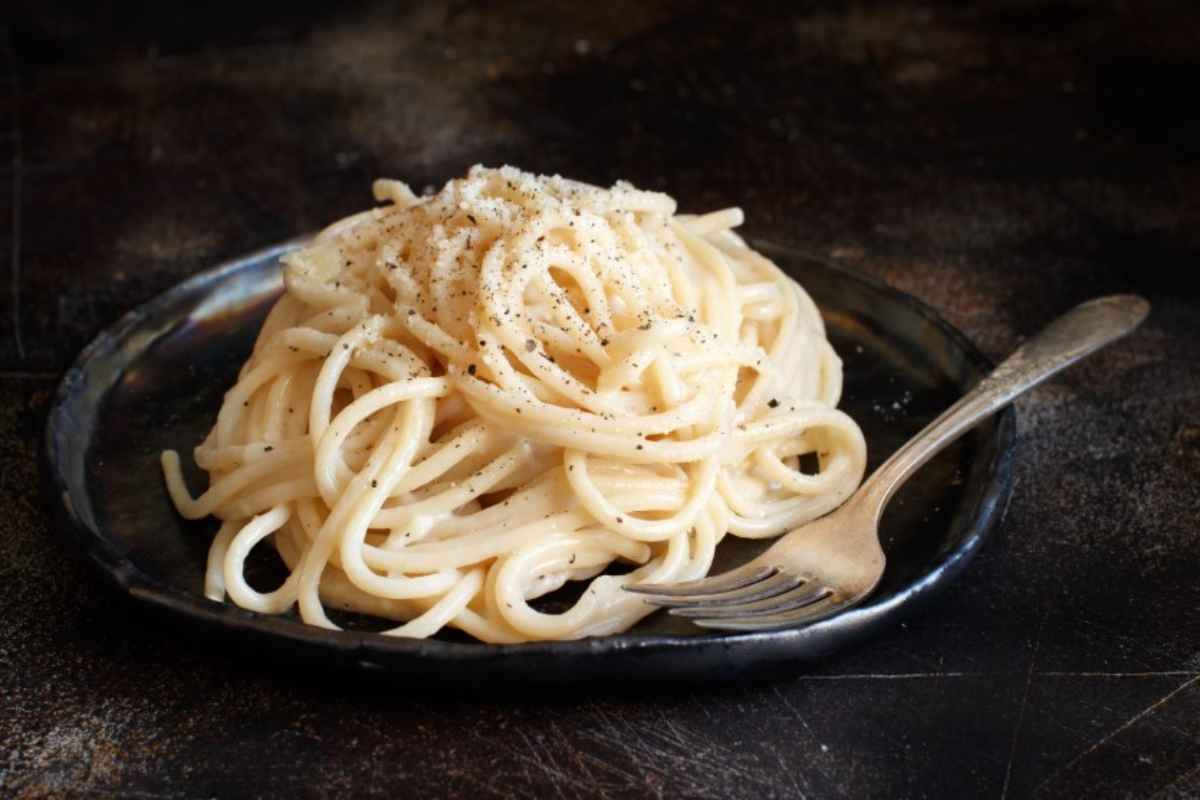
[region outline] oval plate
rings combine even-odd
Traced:
[[[720,679],[817,659],[888,626],[960,574],[1000,518],[1011,490],[1015,416],[1012,408],[982,425],[930,462],[897,494],[884,517],[882,532],[889,564],[878,590],[863,605],[806,628],[740,634],[707,632],[661,612],[653,615],[626,634],[567,642],[490,645],[455,638],[411,640],[352,630],[332,631],[306,626],[292,616],[264,616],[204,598],[201,589],[205,557],[215,524],[185,522],[173,511],[160,472],[159,453],[169,447],[188,455],[212,425],[222,397],[250,349],[261,322],[282,287],[278,256],[299,244],[290,241],[195,276],[140,307],[98,336],[64,375],[49,417],[45,452],[59,507],[89,558],[124,591],[139,600],[225,634],[240,651],[287,659],[416,675],[442,683],[477,685],[501,679],[565,684],[593,678]],[[802,284],[821,307],[832,343],[846,365],[842,408],[858,421],[869,444],[869,471],[951,403],[991,366],[966,338],[919,301],[873,281],[776,246],[754,244]],[[719,549],[714,573],[744,563],[766,544],[727,537]],[[203,475],[192,468],[190,485],[203,486]]]

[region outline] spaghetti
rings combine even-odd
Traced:
[[[770,537],[832,511],[856,489],[865,466],[865,444],[857,424],[835,408],[841,389],[841,363],[827,341],[818,311],[804,291],[730,230],[743,220],[736,207],[700,216],[676,215],[672,198],[620,183],[608,190],[556,177],[477,167],[433,196],[419,199],[400,181],[376,181],[375,198],[388,203],[337,222],[283,260],[286,291],[273,308],[195,460],[210,475],[209,489],[193,499],[184,482],[176,452],[161,455],[169,494],[183,517],[221,519],[207,562],[205,594],[263,614],[297,611],[308,624],[336,629],[326,609],[339,608],[397,621],[387,634],[423,638],[451,626],[485,642],[569,639],[624,631],[654,609],[621,587],[628,582],[689,580],[705,575],[722,536]],[[267,539],[290,571],[282,586],[262,593],[245,580],[246,557]],[[560,614],[530,604],[572,581],[588,581],[578,600]],[[616,561],[633,567],[623,575],[607,569]]]

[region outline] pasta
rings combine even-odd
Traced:
[[[487,643],[572,639],[624,631],[654,609],[621,587],[630,582],[687,580],[705,576],[723,536],[772,537],[833,510],[853,492],[864,474],[865,446],[859,427],[838,409],[842,372],[816,307],[803,290],[731,231],[743,220],[736,207],[699,216],[676,214],[674,199],[619,183],[607,190],[566,179],[477,166],[433,196],[419,198],[399,181],[376,181],[375,198],[385,204],[339,221],[283,260],[286,292],[273,307],[208,436],[193,454],[211,484],[198,498],[188,492],[175,451],[161,455],[168,491],[179,512],[189,520],[213,515],[222,522],[208,554],[205,595],[270,615],[296,610],[307,624],[336,629],[328,609],[345,609],[397,622],[386,634],[425,638],[449,626]],[[264,540],[271,542],[290,573],[282,585],[264,593],[245,580],[246,557]],[[553,614],[531,602],[577,580],[587,586],[569,608]]]

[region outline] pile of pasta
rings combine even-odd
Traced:
[[[205,595],[268,615],[296,611],[307,624],[335,629],[327,610],[342,609],[396,621],[388,635],[425,638],[451,626],[487,643],[572,639],[624,631],[654,609],[623,585],[704,577],[723,536],[771,537],[832,511],[856,489],[864,471],[866,446],[855,422],[836,408],[842,386],[841,363],[826,338],[821,316],[803,289],[731,231],[743,221],[736,207],[698,216],[677,214],[673,198],[620,183],[607,190],[562,178],[478,166],[429,197],[418,197],[402,182],[381,179],[373,186],[380,206],[341,220],[283,259],[285,286],[194,460],[209,476],[209,489],[192,498],[174,451],[161,456],[169,494],[184,518],[215,516],[222,522],[208,554]],[[262,592],[246,582],[247,556],[264,540],[276,550],[290,573],[281,586]],[[552,613],[532,602],[576,580],[587,584],[568,608]]]

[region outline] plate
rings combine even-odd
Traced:
[[[429,640],[395,639],[364,630],[330,631],[307,626],[294,617],[260,615],[206,599],[201,590],[205,558],[215,522],[185,522],[174,512],[164,486],[157,456],[167,447],[189,454],[211,426],[223,395],[249,351],[262,319],[282,288],[278,257],[301,243],[296,239],[203,272],[136,309],[98,336],[82,353],[61,381],[48,421],[45,456],[64,523],[100,571],[131,597],[210,631],[241,653],[418,676],[444,684],[477,685],[501,680],[566,684],[596,678],[624,680],[641,678],[718,680],[770,669],[794,669],[891,626],[960,575],[1002,515],[1011,487],[1016,414],[1011,408],[981,425],[924,467],[898,493],[885,513],[882,529],[888,565],[878,590],[864,604],[806,628],[737,634],[707,632],[660,611],[626,634],[567,642],[488,645],[447,636]],[[991,367],[964,336],[921,302],[871,280],[785,248],[759,242],[753,245],[801,282],[821,308],[832,343],[844,361],[845,389],[841,406],[862,426],[869,449],[869,471],[948,406]],[[747,561],[767,544],[728,537],[719,548],[715,572]],[[203,476],[192,468],[190,486],[203,486]]]

